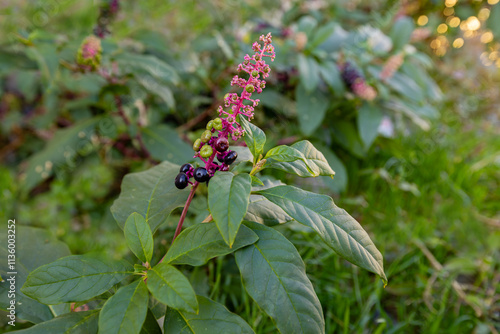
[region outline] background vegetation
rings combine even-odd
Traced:
[[[328,333],[497,333],[500,329],[500,120],[498,91],[500,60],[500,4],[495,1],[339,1],[334,5],[321,1],[214,1],[208,2],[122,1],[116,16],[106,11],[108,3],[45,0],[34,2],[8,0],[1,3],[0,52],[0,191],[0,214],[3,222],[15,217],[17,224],[43,228],[67,244],[74,255],[96,250],[127,257],[127,247],[109,210],[125,173],[143,170],[163,160],[184,163],[193,158],[190,146],[223,99],[237,64],[257,35],[271,30],[278,53],[255,122],[267,132],[269,146],[307,138],[320,147],[337,174],[333,181],[319,178],[301,186],[334,195],[337,203],[360,221],[384,256],[389,285],[385,288],[374,275],[358,269],[327,250],[307,231],[294,235],[293,242],[305,260],[307,269],[324,309]],[[274,325],[251,302],[241,287],[232,256],[226,256],[188,274],[198,293],[214,298],[245,318],[260,333],[274,333]],[[76,65],[76,56],[81,43],[96,27],[110,30],[103,42],[101,67],[114,77],[112,81],[102,73],[84,71]],[[200,196],[193,201],[187,223],[198,222],[207,216],[207,202]],[[160,229],[165,249],[172,237],[180,211],[176,211]],[[363,90],[355,90],[344,73],[347,63],[363,78]],[[18,239],[18,246],[28,253],[30,241]],[[278,228],[285,234],[298,226],[286,224]],[[269,178],[291,177],[273,171]]]

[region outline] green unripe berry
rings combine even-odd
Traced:
[[[255,55],[255,60],[258,61],[261,59],[260,55],[258,54]]]
[[[200,156],[204,158],[208,158],[213,154],[213,150],[211,146],[209,145],[205,145],[201,148],[200,155]]]
[[[222,123],[218,123],[214,125],[214,128],[219,131],[220,131],[224,128],[223,127]]]
[[[257,70],[253,70],[251,74],[252,76],[252,77],[256,78],[258,75],[258,71]]]
[[[200,149],[201,143],[202,145],[201,139],[197,139],[194,143],[193,145],[193,149],[194,151],[198,151]]]
[[[206,128],[207,130],[211,130],[213,127],[213,123],[214,123],[211,119],[207,124]]]
[[[210,130],[205,130],[201,136],[201,140],[203,143],[207,143],[210,139],[212,136],[212,134]]]
[[[256,88],[252,85],[250,84],[245,87],[246,92],[251,93],[253,93],[255,89]]]
[[[222,119],[221,118],[217,118],[213,120],[215,126],[216,123],[217,124],[222,124]]]

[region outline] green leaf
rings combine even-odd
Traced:
[[[152,295],[159,301],[173,308],[187,312],[198,313],[198,304],[195,293],[188,279],[176,268],[164,262],[157,265],[148,271],[147,278],[148,276],[147,286]]]
[[[52,319],[52,320],[41,323],[29,328],[18,331],[14,333],[25,334],[79,334],[97,333],[98,327],[99,310],[90,310],[92,311],[76,312],[70,312]]]
[[[230,146],[229,149],[230,150],[237,152],[238,156],[236,160],[231,166],[235,166],[241,163],[246,161],[251,162],[253,161],[253,156],[249,148],[244,146]]]
[[[245,223],[260,237],[256,243],[239,250],[235,254],[236,261],[242,277],[243,284],[247,292],[256,302],[274,321],[280,333],[325,333],[325,324],[321,305],[312,285],[305,272],[305,265],[294,245],[278,232],[268,227],[255,223]]]
[[[266,139],[265,133],[259,128],[253,124],[247,121],[245,117],[239,116],[239,122],[245,131],[245,134],[243,138],[247,146],[250,150],[254,158],[252,162],[257,163],[259,157],[263,152]]]
[[[319,80],[319,67],[315,59],[311,57],[306,56],[300,53],[297,60],[300,77],[300,82],[304,87],[307,92],[311,92],[318,86]]]
[[[194,266],[199,266],[204,264],[211,258],[224,255],[229,254],[240,248],[256,242],[258,238],[254,232],[245,226],[241,226],[235,240],[232,248],[228,247],[221,235],[215,223],[207,223],[197,224],[186,229],[176,238],[166,255],[164,261],[173,264],[186,264]]]
[[[326,39],[332,35],[335,29],[336,25],[334,22],[331,22],[324,25],[323,25],[319,28],[317,30],[314,34],[312,40],[308,43],[307,48],[311,50],[315,49],[317,47],[323,43]]]
[[[262,186],[264,185],[262,181],[260,179],[253,175],[251,175],[251,182],[252,180],[251,185],[254,186]]]
[[[364,145],[365,149],[369,149],[372,144],[376,138],[378,133],[378,129],[382,120],[383,116],[382,112],[375,105],[365,102],[361,107],[358,112],[357,124],[359,133],[362,141]]]
[[[251,195],[247,212],[244,218],[244,220],[256,222],[268,226],[273,226],[293,221],[293,219],[287,214],[278,206],[268,200],[264,197],[259,195]]]
[[[197,296],[199,307],[199,313],[195,314],[178,311],[168,308],[165,316],[164,329],[164,333],[187,334],[208,334],[221,333],[227,334],[231,333],[246,334],[255,334],[251,328],[242,318],[235,314],[230,312],[225,306],[205,297]]]
[[[28,192],[39,183],[53,175],[54,171],[64,165],[72,169],[76,168],[76,161],[78,157],[87,155],[94,149],[94,145],[90,138],[95,132],[96,125],[103,119],[100,117],[95,117],[90,119],[77,123],[71,127],[56,131],[53,137],[43,149],[29,158],[27,167],[25,173],[23,188],[24,193]]]
[[[129,217],[126,222],[124,227],[124,231],[125,237],[127,244],[132,251],[143,263],[150,262],[152,257],[154,245],[153,236],[151,230],[144,217],[138,213],[134,212]]]
[[[178,84],[180,80],[178,75],[174,68],[157,57],[152,55],[135,54],[126,52],[118,55],[115,58],[121,70],[128,74],[132,74],[138,77],[145,74],[148,74],[155,78],[167,83]]]
[[[153,313],[150,309],[148,309],[145,321],[144,322],[143,326],[140,332],[140,334],[162,334],[162,331]]]
[[[178,164],[183,164],[189,161],[193,160],[194,153],[191,146],[182,140],[177,133],[176,130],[166,125],[163,124],[140,129],[146,147],[151,154],[153,158],[161,161],[166,160]]]
[[[329,101],[325,95],[321,91],[317,90],[310,92],[306,91],[303,85],[299,84],[296,89],[295,93],[297,104],[297,114],[301,131],[304,135],[309,136],[315,131],[322,122],[326,114],[327,108],[328,110]]]
[[[257,192],[280,207],[298,222],[311,228],[336,252],[349,261],[367,270],[378,274],[386,283],[387,281],[383,268],[383,257],[371,240],[360,224],[344,210],[337,207],[329,196],[321,195],[305,191],[292,186],[279,186]]]
[[[389,34],[393,42],[393,52],[401,49],[410,41],[411,35],[414,29],[414,23],[412,18],[408,17],[401,17],[396,21],[391,30],[390,34]]]
[[[16,317],[34,323],[40,323],[52,319],[53,315],[49,307],[40,303],[34,299],[30,298],[20,291],[27,278],[29,273],[40,266],[54,261],[62,257],[70,255],[70,251],[67,245],[57,239],[48,231],[38,228],[19,225],[16,225],[16,239],[23,242],[16,243],[16,265],[13,270],[17,272],[15,276],[16,280]],[[0,230],[0,257],[5,260],[0,262],[0,274],[3,279],[0,283],[0,309],[6,310],[10,303],[8,296],[8,292],[10,289],[10,284],[7,280],[11,276],[6,274],[13,271],[8,265],[8,255],[10,254],[7,247],[7,227]]]
[[[335,173],[328,164],[328,163],[323,154],[319,151],[308,141],[304,140],[296,143],[291,146],[281,145],[269,150],[265,157],[266,161],[263,168],[273,168],[282,170],[286,172],[295,174],[302,177],[315,177],[321,175],[325,175],[333,177]]]
[[[120,197],[116,199],[111,208],[112,213],[119,226],[123,229],[126,221],[131,214],[136,212],[142,215],[148,223],[153,233],[154,233],[159,226],[166,221],[171,212],[176,208],[184,205],[189,193],[189,189],[180,190],[175,187],[174,180],[179,171],[180,166],[168,162],[164,162],[144,172],[133,173],[126,175],[122,181]]]
[[[62,302],[74,302],[87,300],[103,293],[132,273],[133,273],[133,267],[124,261],[119,261],[100,259],[87,255],[72,255],[40,267],[30,273],[21,291],[25,294],[45,304],[58,304]]]
[[[159,81],[154,77],[148,74],[144,75],[136,75],[136,79],[139,84],[147,91],[159,97],[166,103],[169,108],[174,109],[175,107],[175,101],[174,96],[170,88],[160,81]]]
[[[148,309],[148,302],[149,296],[147,287],[143,280],[139,279],[127,286],[121,288],[110,298],[104,304],[100,313],[99,322],[99,333],[108,334],[112,334],[139,333],[145,320]]]
[[[245,173],[236,175],[230,172],[219,172],[214,175],[210,181],[208,189],[208,203],[210,212],[225,242],[232,247],[244,216],[247,210],[248,206],[251,189],[251,180],[250,175]]]

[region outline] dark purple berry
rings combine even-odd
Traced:
[[[190,164],[188,163],[181,165],[180,172],[182,173],[186,173],[191,169],[194,167]]]
[[[224,156],[226,156],[222,153],[220,153],[218,152],[216,156],[217,156],[217,160],[222,163],[224,162]]]
[[[179,189],[183,189],[187,187],[189,183],[188,184],[189,179],[187,175],[183,172],[180,172],[175,179],[175,186]]]
[[[206,168],[202,167],[199,167],[195,169],[193,175],[194,175],[194,179],[199,182],[204,182],[209,180],[210,178],[210,176]]]
[[[227,165],[231,165],[236,159],[238,155],[237,152],[233,151],[229,151],[225,157],[224,159],[224,163]]]
[[[229,147],[229,143],[227,138],[221,137],[217,139],[215,143],[215,147],[218,152],[222,152],[226,151]]]
[[[343,66],[341,70],[341,74],[342,78],[346,84],[349,88],[359,79],[363,79],[362,75],[359,71],[352,63],[348,62],[346,62]]]

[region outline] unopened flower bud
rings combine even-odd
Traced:
[[[82,68],[87,69],[94,71],[99,67],[101,60],[102,47],[101,46],[101,40],[97,37],[92,35],[87,37],[82,43],[78,51],[77,58],[77,62]]]

